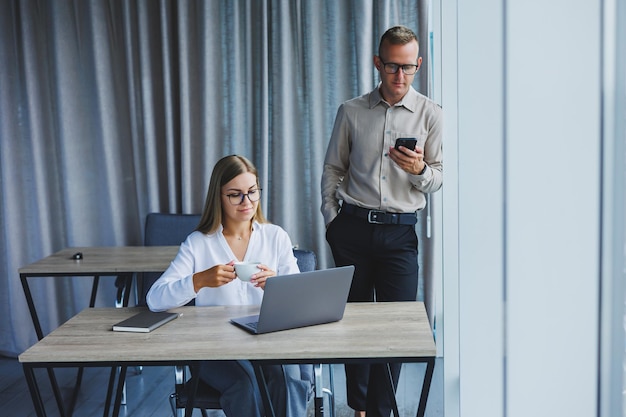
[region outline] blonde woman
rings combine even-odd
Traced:
[[[155,283],[147,294],[147,303],[152,311],[161,311],[185,305],[192,300],[199,306],[261,304],[265,281],[278,274],[283,275],[299,272],[289,236],[282,228],[267,221],[262,212],[260,202],[261,192],[257,170],[249,160],[241,156],[231,155],[219,160],[213,170],[200,223],[181,245],[178,254],[169,267]],[[252,364],[248,361],[206,361],[200,365],[200,378],[207,384],[220,391],[223,411],[229,417],[263,417],[264,411]],[[305,417],[312,376],[308,366],[288,365],[264,366],[272,403],[277,416],[292,417]],[[262,261],[258,271],[248,283],[237,278],[234,269],[234,261]]]

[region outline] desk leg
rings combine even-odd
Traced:
[[[47,368],[47,371],[51,385],[59,411],[61,416],[69,416],[66,412],[62,396],[55,376],[54,369],[50,368]]]
[[[262,365],[257,362],[253,361],[252,364],[254,369],[262,399],[265,411],[267,417],[275,417],[275,414],[269,393],[266,381],[262,367]]]
[[[388,383],[387,385],[389,398],[391,399],[392,409],[394,417],[399,417],[399,411],[397,406],[396,393],[393,384],[393,379],[390,364],[386,362],[385,366],[387,378],[386,378]]]
[[[43,333],[34,304],[33,298],[28,283],[28,277],[24,274],[20,274],[20,279],[31,317],[38,340],[42,340],[44,336]],[[66,416],[66,414],[62,398],[54,372],[53,368],[47,368],[47,371],[58,408],[61,416]]]
[[[104,417],[108,417],[110,408],[110,405],[114,388],[115,379],[117,372],[117,367],[111,367],[110,375],[108,384],[106,397],[104,407],[104,411],[103,415]]]
[[[429,358],[426,362],[427,365],[420,397],[420,400],[416,417],[424,417],[425,413],[426,405],[428,397],[432,379],[434,368],[435,362],[435,358]]]
[[[121,399],[125,385],[125,381],[127,370],[127,366],[121,366],[119,371],[120,373],[116,391],[115,402],[113,410],[113,417],[118,417],[119,415],[121,404]],[[111,376],[114,378],[115,371],[116,367],[113,367]]]
[[[124,307],[128,307],[133,280],[133,274],[125,274],[125,290],[123,300],[123,305]]]
[[[20,274],[20,278],[25,296],[31,317],[33,323],[38,340],[43,340],[43,334],[38,316],[35,308],[34,303],[27,279],[27,276]]]
[[[96,300],[99,281],[100,276],[98,275],[94,275],[92,285],[92,291],[91,291],[89,307],[92,308],[95,306],[95,302]]]
[[[82,381],[84,371],[84,367],[79,367],[77,373],[77,375],[76,380],[71,399],[67,413],[68,416],[72,416],[76,403],[79,391]]]
[[[37,417],[46,417],[46,414],[41,395],[34,373],[34,369],[30,366],[23,364],[23,369],[32,400],[35,410]]]

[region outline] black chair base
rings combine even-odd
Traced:
[[[219,391],[203,382],[199,381],[196,393],[193,402],[193,408],[200,409],[204,417],[207,417],[206,409],[219,410],[222,408],[219,400],[220,396]],[[170,395],[170,404],[172,408],[173,415],[177,416],[177,410],[183,411],[185,409],[188,400],[191,395],[191,379],[184,384],[176,385],[177,391]]]

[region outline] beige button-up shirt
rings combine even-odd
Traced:
[[[411,87],[403,99],[392,107],[385,102],[377,88],[372,92],[345,102],[339,107],[325,159],[321,184],[322,196],[322,213],[327,226],[338,213],[340,201],[367,208],[399,213],[415,212],[424,208],[426,203],[425,194],[440,190],[442,183],[442,110],[438,105]],[[394,146],[396,138],[412,137],[417,139],[417,146],[423,148],[426,168],[422,175],[413,175],[404,171],[393,162],[388,155],[389,147]]]

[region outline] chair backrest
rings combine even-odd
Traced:
[[[189,234],[193,232],[198,225],[201,217],[199,214],[178,214],[156,213],[150,213],[146,216],[144,246],[176,246],[181,244]],[[138,305],[146,305],[145,299],[149,289],[160,276],[158,273],[144,273],[138,288],[139,295],[138,300]]]
[[[165,246],[180,245],[193,230],[198,226],[201,216],[198,214],[177,214],[155,213],[149,213],[146,218],[144,246]]]

